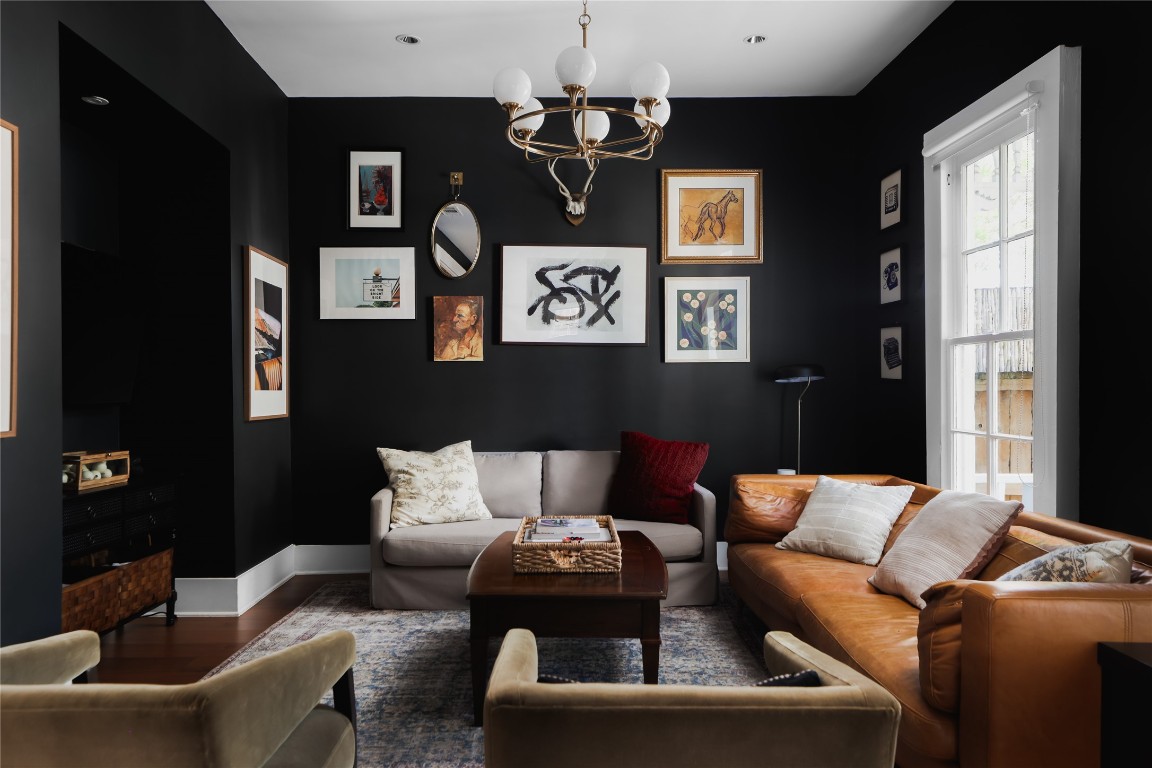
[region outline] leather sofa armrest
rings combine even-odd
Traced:
[[[1097,642],[1152,642],[1152,586],[1136,584],[975,581],[966,588],[962,613],[961,678],[959,748],[962,765],[1096,765],[1100,758],[1100,671],[1096,658]]]
[[[83,675],[98,664],[100,657],[100,640],[97,633],[89,630],[78,630],[28,642],[10,645],[0,649],[0,684],[32,685],[37,684],[63,684]]]
[[[703,547],[700,561],[707,563],[717,563],[717,543],[716,498],[714,493],[696,482],[694,486],[689,511],[689,523],[701,531],[703,536]]]

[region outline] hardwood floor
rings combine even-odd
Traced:
[[[195,682],[301,603],[325,583],[332,581],[367,580],[367,574],[336,574],[332,575],[302,575],[293,577],[239,617],[181,617],[179,598],[176,604],[177,621],[171,626],[166,626],[163,614],[138,618],[101,638],[101,658],[93,682],[177,684]]]

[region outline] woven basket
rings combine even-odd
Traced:
[[[112,568],[104,572],[74,584],[67,585],[62,591],[62,612],[61,633],[81,629],[88,629],[98,632],[104,632],[113,628],[119,623],[119,594],[121,582],[121,568]]]
[[[525,539],[525,535],[540,518],[535,516],[525,517],[514,538],[512,546],[514,573],[533,573],[594,572],[617,573],[621,570],[621,544],[611,516],[596,516],[565,516],[574,517],[595,518],[602,528],[607,528],[611,536],[611,541],[563,542],[537,542]]]

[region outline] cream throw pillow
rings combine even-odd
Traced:
[[[390,528],[471,520],[488,519],[492,517],[481,496],[470,441],[463,441],[430,453],[383,448],[378,448],[377,453],[387,473],[393,494]]]
[[[893,525],[908,502],[914,490],[913,486],[880,486],[844,481],[821,475],[797,520],[796,527],[774,546],[778,549],[800,551],[873,566],[879,562],[884,545]]]
[[[1062,547],[1022,564],[999,577],[997,581],[1095,582],[1116,583],[1127,583],[1131,581],[1133,554],[1131,544],[1125,541],[1114,540],[1095,543]]]
[[[1023,506],[1020,502],[1000,500],[980,493],[946,490],[929,500],[903,530],[868,581],[883,592],[901,597],[921,610],[926,604],[921,595],[926,589],[940,582],[970,578],[980,571],[994,555]]]

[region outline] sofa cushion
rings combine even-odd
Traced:
[[[391,511],[390,528],[420,525],[492,518],[481,497],[470,441],[463,441],[430,453],[378,447],[377,453],[384,466],[394,496]]]
[[[876,486],[845,481],[820,475],[794,529],[775,545],[779,549],[801,551],[868,565],[876,565],[879,561],[890,530],[914,491],[913,486]]]
[[[999,577],[997,581],[1095,582],[1110,583],[1130,583],[1132,576],[1132,545],[1125,541],[1105,541],[1088,544],[1081,544],[1058,548],[1038,558],[1023,564]]]
[[[753,542],[777,543],[794,528],[811,492],[810,489],[771,483],[769,479],[746,475],[736,475],[731,478],[728,512],[725,522],[724,539],[730,545]]]
[[[1012,525],[994,556],[975,577],[981,580],[994,580],[1018,566],[1037,558],[1058,547],[1077,543],[1070,540],[1047,534],[1024,526]]]
[[[931,705],[946,712],[959,712],[961,643],[961,618],[964,592],[973,580],[957,580],[937,584],[924,591],[925,607],[920,611],[917,634],[921,693]]]
[[[549,450],[543,456],[542,514],[553,516],[608,515],[608,495],[612,479],[619,461],[619,452],[614,450]]]
[[[396,566],[469,567],[484,548],[503,532],[517,530],[520,524],[519,518],[490,518],[492,519],[466,521],[445,525],[411,526],[393,528],[381,541],[381,553],[386,564]]]
[[[926,605],[920,594],[930,586],[940,582],[967,578],[980,571],[994,555],[1012,523],[1024,506],[1019,502],[1001,500],[980,493],[944,490],[926,503],[883,557],[869,582],[882,591],[901,597],[920,609]]]
[[[486,506],[493,517],[520,518],[527,516],[540,516],[542,512],[542,453],[535,451],[513,452],[473,452],[477,472],[480,492]]]
[[[705,463],[709,448],[707,443],[657,439],[641,432],[625,431],[620,436],[621,442],[619,463],[611,484],[608,502],[609,511],[614,517],[681,524],[687,524],[693,488]]]
[[[695,526],[669,523],[629,520],[621,518],[614,518],[614,524],[618,531],[637,530],[644,534],[659,550],[666,562],[684,561],[699,558],[703,551],[703,533]]]

